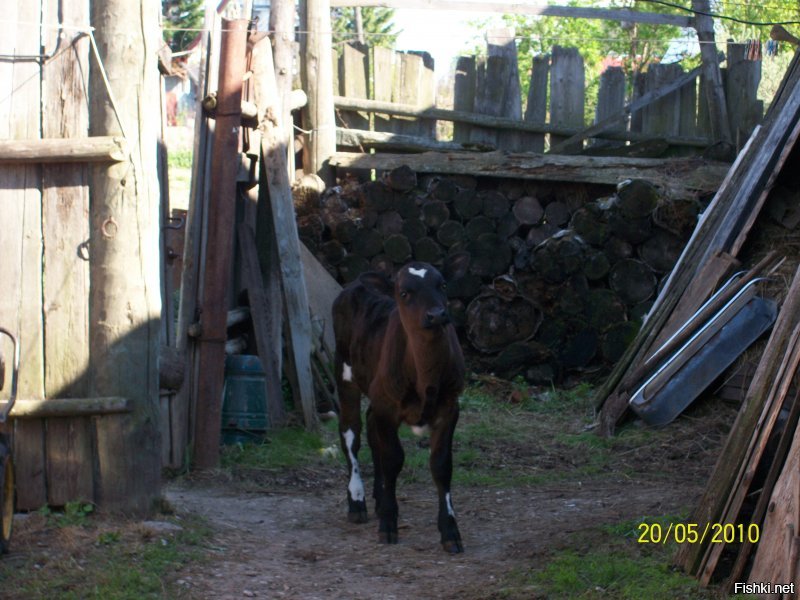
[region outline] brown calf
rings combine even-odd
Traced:
[[[459,414],[458,396],[463,388],[464,360],[456,333],[448,318],[445,280],[463,276],[469,260],[467,255],[458,254],[449,258],[443,274],[427,263],[412,262],[398,272],[393,288],[388,278],[376,273],[365,273],[344,289],[333,304],[333,321],[336,341],[335,370],[340,403],[339,427],[342,447],[349,466],[348,517],[351,522],[367,522],[367,512],[364,489],[358,466],[361,427],[360,400],[362,392],[368,396],[370,403],[367,413],[367,435],[374,463],[374,496],[379,521],[379,542],[398,543],[396,481],[404,461],[404,452],[398,436],[401,423],[430,430],[430,468],[439,495],[438,525],[444,550],[453,553],[463,552],[450,494],[453,435]]]

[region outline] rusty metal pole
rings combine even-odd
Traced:
[[[198,389],[193,446],[193,466],[203,469],[217,466],[219,461],[221,415],[224,375],[227,305],[226,301],[232,263],[235,217],[236,179],[239,164],[238,160],[242,89],[246,65],[245,59],[248,19],[223,20],[220,47],[220,60],[215,132],[212,146],[209,202],[203,285],[199,307],[201,332],[198,344]]]

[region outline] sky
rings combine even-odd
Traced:
[[[396,50],[426,50],[432,54],[437,77],[447,75],[452,59],[462,52],[466,53],[481,39],[476,29],[469,26],[468,22],[493,17],[497,18],[497,13],[464,12],[421,9],[409,9],[397,8],[394,20],[397,30],[402,30],[397,41]]]

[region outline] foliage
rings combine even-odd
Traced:
[[[335,436],[335,422],[329,422],[320,433],[310,432],[298,427],[280,429],[270,433],[263,443],[249,443],[224,446],[221,464],[223,468],[243,467],[250,468],[273,469],[298,468],[307,465],[329,461],[332,454],[338,457],[338,452],[326,452],[326,443],[331,444]]]
[[[366,43],[371,46],[393,47],[400,32],[395,30],[394,20],[394,9],[376,7],[370,8],[360,8],[364,35]],[[334,45],[338,47],[345,42],[357,40],[356,23],[354,9],[348,8],[333,8],[331,12]]]
[[[515,29],[519,59],[519,67],[523,97],[527,99],[531,66],[534,57],[550,53],[553,46],[578,47],[585,64],[587,99],[587,110],[585,117],[587,123],[593,122],[600,77],[607,66],[621,66],[626,73],[626,81],[631,82],[637,74],[646,70],[646,65],[664,56],[672,40],[681,35],[680,29],[673,26],[658,26],[607,20],[552,17],[535,17],[520,15],[504,15],[503,20],[504,24]],[[672,12],[665,7],[636,0],[610,0],[609,8],[625,8],[650,12]],[[477,27],[484,29],[491,26],[487,21],[474,23]],[[582,6],[577,0],[572,0],[567,5]]]
[[[94,505],[90,503],[74,501],[66,503],[62,511],[57,511],[45,506],[38,511],[47,521],[51,527],[65,527],[85,525],[88,518],[94,511]]]
[[[176,150],[168,152],[168,167],[171,169],[175,168],[192,169],[193,153],[191,149],[187,150]]]
[[[164,40],[174,52],[186,50],[190,43],[194,40],[198,33],[197,29],[203,26],[205,9],[203,0],[162,0],[162,12],[164,23]]]

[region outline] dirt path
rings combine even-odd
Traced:
[[[376,521],[363,525],[350,524],[345,520],[344,479],[338,487],[326,483],[311,491],[286,489],[278,493],[240,493],[218,484],[170,484],[166,495],[179,514],[190,512],[204,516],[214,527],[217,558],[211,567],[188,567],[178,575],[187,597],[224,599],[257,598],[347,599],[498,598],[504,582],[516,570],[532,568],[550,552],[575,545],[575,532],[584,532],[587,546],[596,527],[648,515],[674,514],[691,506],[700,492],[703,480],[674,480],[658,483],[621,479],[583,484],[577,481],[532,488],[454,490],[456,509],[466,550],[463,555],[449,556],[440,549],[435,523],[436,503],[432,485],[410,484],[399,490],[401,542],[395,547],[376,544]]]

